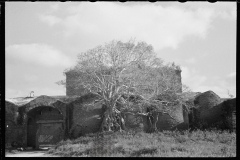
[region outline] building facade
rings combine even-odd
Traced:
[[[24,147],[30,147],[37,148],[40,146],[56,144],[58,142],[65,139],[78,137],[90,133],[98,132],[100,128],[104,111],[103,106],[98,104],[93,104],[96,96],[87,92],[82,88],[75,88],[70,85],[81,75],[68,72],[66,75],[66,96],[48,96],[44,95],[36,97],[27,97],[8,99],[5,100],[6,115],[5,119],[6,123],[6,128],[5,132],[6,138],[6,146],[10,146],[13,141]],[[176,114],[176,119],[172,120],[168,115],[159,115],[160,122],[157,125],[159,130],[184,129],[188,129],[188,120],[184,108],[181,104],[173,115]],[[127,129],[133,128],[140,125],[133,125],[133,122],[140,117],[125,116],[125,118]],[[139,123],[142,124],[144,132],[148,130],[147,118],[141,117]],[[181,84],[181,72],[176,70],[177,83]],[[168,121],[171,122],[168,126]]]

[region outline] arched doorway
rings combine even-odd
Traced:
[[[36,146],[35,147],[35,142],[36,136],[37,126],[33,119],[34,118],[29,117],[31,118],[28,118],[27,127],[27,146],[35,148]]]
[[[61,112],[57,109],[49,106],[41,106],[33,109],[29,111],[28,115],[27,128],[27,146],[37,148],[40,146],[57,144],[56,143],[63,139],[63,116]]]

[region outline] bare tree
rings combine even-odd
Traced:
[[[78,55],[78,62],[76,66],[68,70],[77,76],[77,80],[72,83],[72,87],[81,87],[85,89],[85,91],[90,92],[99,96],[95,103],[101,103],[105,105],[105,110],[101,127],[102,131],[108,130],[107,131],[119,129],[121,130],[125,128],[124,121],[121,113],[121,109],[117,108],[117,103],[121,103],[122,106],[129,107],[128,99],[121,98],[123,94],[128,95],[137,94],[143,97],[144,101],[151,101],[155,100],[155,102],[162,105],[155,105],[161,108],[159,111],[164,113],[163,108],[174,101],[179,99],[174,99],[166,101],[162,100],[157,100],[157,96],[166,94],[175,93],[175,94],[181,90],[182,84],[177,82],[179,77],[176,76],[176,70],[180,70],[180,68],[174,64],[163,65],[163,60],[157,57],[152,46],[144,42],[136,42],[133,40],[129,40],[128,42],[124,43],[120,41],[112,41],[102,46],[98,46]],[[155,106],[155,109],[147,114],[143,113],[136,113],[139,115],[148,116],[158,109]],[[65,84],[65,81],[60,81],[59,84]],[[156,117],[153,123],[156,125]],[[164,106],[163,103],[167,103]]]

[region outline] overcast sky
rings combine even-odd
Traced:
[[[84,2],[6,2],[6,15],[5,19],[6,41],[6,86],[5,90],[7,98],[22,97],[29,96],[30,91],[34,91],[35,96],[44,95],[66,95],[66,89],[62,86],[57,85],[56,82],[65,78],[63,71],[68,68],[75,65],[78,54],[87,50],[115,39],[125,41],[134,38],[138,41],[144,41],[153,46],[156,53],[166,62],[174,62],[182,67],[182,82],[187,85],[195,92],[203,92],[211,90],[218,94],[221,98],[228,97],[228,89],[231,95],[236,96],[236,2],[219,2],[215,3],[201,2],[188,2],[184,3],[172,2],[146,3],[140,2],[123,3],[111,2],[90,3]]]

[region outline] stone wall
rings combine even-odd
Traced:
[[[81,74],[79,73],[73,72],[75,71],[69,71],[71,72],[66,72],[66,95],[69,96],[82,96],[86,94],[87,93],[83,87],[79,85],[76,85],[79,78],[81,78]]]
[[[220,104],[223,111],[223,116],[222,120],[223,120],[224,129],[229,129],[233,131],[236,131],[236,98],[231,99],[227,100]]]
[[[6,120],[8,127],[6,130],[6,144],[11,144],[11,142],[16,141],[22,144],[23,147],[29,146],[27,138],[29,126],[29,119],[32,118],[33,122],[32,126],[36,128],[33,129],[37,131],[38,125],[35,121],[44,120],[54,120],[63,119],[64,139],[71,138],[76,138],[84,135],[90,133],[98,132],[100,128],[102,122],[102,118],[104,111],[104,107],[100,104],[94,104],[95,99],[96,101],[96,96],[92,94],[86,94],[86,95],[79,97],[68,103],[64,103],[56,99],[46,96],[40,96],[26,104],[22,106],[17,106],[10,102],[6,102]],[[180,105],[176,105],[170,114],[171,116],[164,114],[159,114],[159,119],[157,123],[157,127],[159,131],[165,130],[184,129],[188,129],[188,119],[186,111],[184,108],[184,106],[179,104]],[[149,119],[145,116],[138,116],[127,115],[124,117],[125,121],[127,130],[131,129],[148,132],[149,128]],[[146,108],[139,107],[140,104],[134,100],[131,100],[135,102],[131,102],[135,107],[136,111],[146,112]],[[62,113],[60,118],[58,113]],[[33,134],[38,135],[34,131]],[[34,139],[31,143],[35,143]]]
[[[6,147],[10,147],[12,142],[16,142],[20,144],[24,143],[23,142],[24,132],[24,127],[25,126],[21,125],[19,118],[19,107],[11,102],[5,101],[5,143]]]
[[[179,105],[172,106],[173,109],[170,114],[165,114],[159,113],[158,117],[158,121],[156,125],[158,130],[158,131],[169,130],[176,130],[174,129],[181,130],[185,130],[189,128],[188,112],[187,111],[185,106],[181,104],[177,104]],[[149,117],[145,116],[134,115],[130,114],[126,114],[125,117],[126,127],[128,130],[132,130],[148,132],[150,131],[150,126]]]
[[[217,95],[213,92],[211,91],[207,91],[195,97],[194,102],[195,107],[191,109],[191,111],[189,115],[190,121],[190,128],[193,129],[203,129],[212,128],[225,129],[229,129],[233,130],[236,126],[236,99],[237,98],[224,101]]]
[[[54,113],[58,111],[61,115],[63,122],[63,127],[65,131],[67,127],[68,123],[67,122],[68,118],[66,108],[66,104],[56,99],[52,98],[48,96],[39,96],[28,103],[21,106],[18,106],[10,102],[6,101],[5,104],[6,111],[5,113],[6,117],[5,122],[6,120],[6,146],[10,144],[14,141],[19,142],[22,146],[26,147],[27,146],[28,138],[29,121],[30,117],[32,121],[32,128],[29,130],[37,130],[38,126],[36,123],[37,120],[50,120],[59,119],[59,115]],[[44,110],[47,108],[45,107],[51,108],[55,112],[51,115],[51,111]],[[41,109],[44,109],[41,111],[45,114],[44,115],[40,115],[38,114]],[[35,140],[32,140],[32,143],[35,143]],[[67,132],[64,134],[67,135]]]
[[[104,110],[101,104],[93,104],[94,100],[95,100],[95,96],[91,94],[87,94],[87,95],[81,97],[75,101],[71,102],[69,111],[71,116],[70,119],[70,127],[69,129],[71,138],[76,138],[80,136],[82,136],[89,133],[94,133],[98,131],[99,131],[102,120],[102,116],[104,112]]]
[[[182,83],[181,78],[182,80],[181,75],[181,70],[175,70],[176,74],[177,83],[181,85],[182,87]],[[178,93],[182,93],[182,88],[183,87],[179,88]]]

